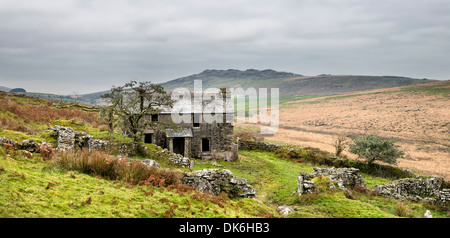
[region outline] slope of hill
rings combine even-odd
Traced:
[[[0,86],[0,91],[3,91],[8,92],[12,89],[7,87],[1,86]]]
[[[246,88],[251,87],[278,87],[282,85],[285,79],[303,76],[292,73],[278,72],[270,69],[261,71],[252,69],[250,69],[243,71],[230,69],[228,70],[206,70],[198,74],[180,78],[160,84],[167,90],[172,90],[178,87],[183,87],[193,89],[194,80],[202,80],[203,88],[207,88],[214,87],[218,88],[223,87],[242,87]]]
[[[405,77],[391,76],[374,76],[352,75],[329,75],[307,76],[286,72],[281,72],[269,69],[263,70],[248,69],[244,71],[232,69],[226,70],[205,70],[200,73],[168,81],[160,84],[168,91],[172,91],[173,89],[181,87],[193,90],[194,80],[201,80],[203,89],[227,87],[234,88],[241,87],[245,89],[250,88],[280,88],[280,93],[283,97],[338,94],[370,90],[410,85],[428,83],[436,80],[418,79]],[[94,105],[100,105],[104,104],[100,97],[109,91],[107,90],[99,92],[96,92],[80,95],[76,99],[72,96],[64,96],[45,93],[27,92],[26,94],[32,96],[55,100],[73,101]],[[10,88],[0,86],[0,91],[9,91]]]
[[[245,89],[250,87],[259,88],[280,88],[280,95],[287,96],[326,95],[336,94],[386,88],[409,85],[426,83],[431,81],[428,80],[394,76],[372,76],[350,75],[333,75],[305,76],[297,74],[283,72],[279,72],[272,70],[264,70],[260,71],[251,69],[244,71],[231,69],[227,70],[206,70],[198,74],[180,78],[160,84],[169,91],[179,87],[183,87],[193,90],[194,80],[202,80],[202,84],[203,88],[216,87],[214,88],[226,87],[230,87],[234,88],[241,87]]]
[[[307,195],[302,201],[291,193],[297,189],[297,178],[300,172],[311,172],[316,165],[281,158],[274,152],[240,150],[240,161],[195,161],[194,170],[217,168],[230,170],[235,176],[244,178],[258,190],[256,199],[242,198],[229,198],[225,196],[213,196],[175,186],[163,187],[149,184],[141,185],[132,184],[133,179],[111,180],[92,172],[109,168],[109,155],[94,153],[90,155],[97,162],[88,166],[107,166],[80,170],[74,167],[66,168],[58,167],[58,160],[38,152],[31,153],[3,144],[0,147],[0,217],[198,217],[279,217],[275,207],[285,202],[297,206],[295,217],[422,217],[426,210],[430,210],[434,217],[448,217],[445,211],[419,203],[404,202],[372,195],[367,191],[353,191],[353,197],[347,198],[343,191],[335,190],[324,193]],[[58,142],[47,129],[55,125],[69,126],[78,132],[87,132],[95,138],[108,139],[107,131],[94,109],[82,108],[72,105],[61,106],[51,101],[28,96],[9,93],[0,93],[0,136],[19,141],[30,139],[40,142],[45,140],[53,145]],[[165,169],[160,171],[178,171],[189,172],[189,168],[180,168],[169,163],[154,145],[146,144],[148,150],[144,158],[140,156],[130,157],[130,162],[150,158],[156,160]],[[371,188],[376,184],[383,184],[392,180],[387,178],[361,173],[367,185]],[[120,140],[126,139],[119,132],[115,137]],[[311,154],[308,149],[304,149],[304,154]],[[71,160],[84,157],[75,155]],[[407,213],[401,213],[405,208],[409,209]],[[77,164],[84,165],[81,159]],[[117,171],[129,171],[124,168]]]

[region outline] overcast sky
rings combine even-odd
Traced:
[[[445,80],[450,79],[450,0],[311,0],[307,1],[293,0],[184,0],[151,1],[147,0],[51,0],[0,0],[0,86],[12,87],[22,87],[29,91],[54,93],[58,94],[87,93],[109,89],[113,85],[121,85],[131,80],[161,82],[198,73],[206,69],[270,69],[306,75],[330,74],[375,75],[392,75]]]

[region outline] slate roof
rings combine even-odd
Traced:
[[[195,97],[193,93],[191,93],[191,100],[181,100],[174,102],[173,108],[161,108],[161,113],[166,114],[174,112],[195,113],[227,113],[234,114],[234,105],[231,100],[227,101],[223,99],[221,94],[207,94],[203,93],[202,95],[198,95],[197,99]]]

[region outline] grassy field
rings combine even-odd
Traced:
[[[37,153],[28,158],[19,151],[13,152],[0,148],[0,217],[43,217],[47,218],[56,217],[115,217],[136,218],[145,217],[149,218],[194,217],[227,217],[231,218],[242,217],[270,217],[277,216],[274,209],[256,200],[250,199],[239,199],[231,200],[224,196],[212,196],[198,192],[183,193],[175,189],[154,187],[155,186],[133,186],[121,181],[112,181],[74,171],[65,171],[53,166],[51,162],[44,162]]]
[[[225,168],[231,170],[235,176],[246,178],[258,191],[257,199],[271,206],[288,205],[293,207],[296,211],[288,216],[291,217],[301,217],[305,218],[310,217],[322,218],[339,217],[343,218],[370,217],[390,218],[395,217],[422,217],[426,210],[430,210],[434,217],[450,217],[450,214],[436,207],[422,203],[402,202],[387,198],[375,196],[368,191],[362,191],[352,190],[354,197],[348,198],[343,191],[326,189],[321,185],[320,192],[313,194],[306,194],[299,198],[297,194],[293,194],[297,188],[297,178],[300,172],[312,172],[314,165],[306,163],[295,163],[290,160],[284,160],[279,158],[273,152],[240,150],[240,162],[215,161],[215,166],[210,162],[204,161],[196,163],[194,169],[215,168]],[[375,184],[384,184],[391,181],[385,178],[372,176],[362,173],[362,176],[366,184],[368,189],[372,189]]]
[[[289,217],[422,217],[425,210],[431,210],[434,217],[450,217],[446,212],[438,208],[422,203],[401,202],[391,199],[374,196],[366,191],[353,191],[353,198],[348,198],[342,191],[322,189],[320,193],[304,195],[299,199],[295,192],[297,184],[296,179],[300,172],[311,172],[314,166],[306,163],[295,163],[290,160],[285,160],[270,152],[241,150],[239,162],[213,161],[196,161],[194,170],[209,168],[229,169],[235,176],[244,178],[258,190],[256,199],[229,199],[225,197],[215,199],[211,196],[198,193],[181,193],[174,189],[149,186],[134,186],[119,180],[113,181],[75,171],[67,171],[54,166],[51,161],[43,161],[39,154],[35,154],[31,157],[20,151],[8,151],[0,146],[0,217],[231,217],[278,217],[275,211],[277,206],[287,204],[297,210]],[[381,184],[391,181],[388,179],[362,174],[369,189],[375,184]],[[168,162],[158,161],[164,166]],[[144,158],[133,158],[139,160]]]

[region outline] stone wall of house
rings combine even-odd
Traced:
[[[252,186],[248,184],[245,178],[240,178],[233,176],[232,172],[228,170],[224,169],[205,169],[203,170],[195,171],[191,173],[184,173],[182,180],[183,183],[189,186],[196,187],[199,191],[207,193],[214,195],[219,195],[222,191],[233,196],[246,197],[254,197],[257,191]]]
[[[329,178],[333,181],[337,183],[337,186],[341,189],[346,190],[346,187],[352,187],[356,186],[365,187],[365,183],[362,177],[358,174],[359,170],[355,168],[321,168],[315,167],[312,172],[308,173],[301,172],[299,177],[297,178],[298,190],[297,190],[299,197],[303,194],[312,193],[317,186],[317,184],[311,179],[318,177],[324,176]]]
[[[379,195],[396,199],[401,200],[406,200],[418,202],[419,201],[425,201],[441,205],[448,206],[450,205],[450,189],[441,189],[442,185],[444,181],[442,178],[434,177],[428,178],[407,178],[398,180],[382,185],[375,185],[374,190]]]
[[[190,143],[188,147],[187,146],[189,158],[221,160],[231,161],[238,160],[238,156],[236,155],[237,145],[233,143],[233,139],[234,127],[232,123],[200,123],[198,127],[193,127],[193,123],[187,123],[183,122],[177,125],[182,128],[190,128],[192,131],[192,138],[189,136]],[[143,131],[145,132],[153,134],[153,143],[164,148],[169,148],[168,140],[165,136],[158,128],[149,126]],[[202,138],[206,138],[210,140],[210,152],[202,152]],[[172,120],[171,115],[169,114],[159,114],[158,119],[161,122],[168,122]],[[145,116],[142,120],[147,123],[150,119],[150,116]]]

